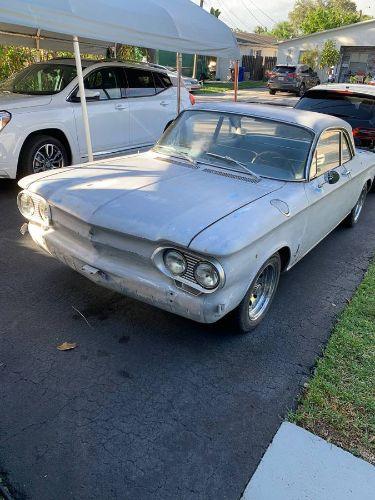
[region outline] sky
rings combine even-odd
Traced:
[[[204,7],[206,11],[213,7],[221,10],[220,19],[233,28],[237,28],[246,31],[252,31],[258,25],[267,26],[270,30],[276,21],[277,22],[287,19],[287,15],[294,5],[294,0],[204,0]],[[364,14],[375,16],[375,0],[356,0],[358,10],[362,10]],[[199,4],[199,0],[192,0],[194,3]]]

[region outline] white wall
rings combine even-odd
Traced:
[[[299,60],[300,51],[315,49],[321,50],[326,40],[331,39],[335,41],[338,49],[342,46],[375,46],[375,20],[371,20],[353,25],[323,32],[318,33],[302,38],[286,41],[279,44],[277,60],[278,64],[297,64]],[[321,78],[324,76],[322,73]]]

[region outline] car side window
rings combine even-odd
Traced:
[[[311,177],[318,177],[326,172],[340,166],[340,138],[341,132],[338,130],[328,130],[323,132],[316,148],[311,167]]]
[[[154,79],[156,91],[156,93],[159,93],[172,86],[172,83],[168,75],[164,73],[157,72],[153,72]]]
[[[352,155],[351,150],[346,135],[343,131],[342,133],[341,148],[341,164],[343,164],[351,160],[352,159]]]
[[[100,95],[100,100],[119,99],[123,97],[123,92],[124,85],[122,72],[119,68],[105,67],[92,71],[84,80],[86,90],[87,89],[99,91]]]
[[[128,97],[142,97],[149,96],[157,94],[156,93],[155,85],[153,75],[151,71],[135,68],[126,68],[126,72],[128,83],[128,87],[126,92]]]

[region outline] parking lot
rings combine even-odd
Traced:
[[[235,499],[239,497],[288,409],[292,407],[326,341],[337,316],[363,277],[375,245],[375,194],[369,195],[362,220],[353,230],[339,228],[282,278],[280,288],[269,315],[253,335],[243,336],[234,333],[229,319],[210,326],[200,325],[100,288],[43,253],[18,229],[22,223],[15,201],[17,190],[15,182],[2,182],[0,186],[1,306],[0,378],[1,382],[0,464],[16,497],[43,500],[72,498]],[[77,349],[62,353],[55,347],[65,341],[77,342]]]

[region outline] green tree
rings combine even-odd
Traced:
[[[278,40],[286,40],[294,37],[298,35],[298,34],[293,27],[293,25],[288,21],[283,21],[276,24],[270,33],[271,34]]]
[[[319,31],[333,28],[365,20],[371,18],[368,16],[364,16],[357,9],[356,3],[352,0],[296,0],[293,8],[288,15],[288,20],[292,27],[292,30],[298,35],[310,34]]]
[[[255,27],[254,32],[254,33],[259,34],[263,34],[268,33],[268,28],[263,26],[258,25],[258,26]]]
[[[340,59],[340,52],[337,48],[335,42],[332,40],[326,40],[321,51],[319,64],[320,68],[328,70],[330,67],[335,66],[339,63]]]
[[[302,53],[300,58],[300,62],[309,66],[314,69],[318,68],[320,53],[318,49],[310,49],[312,50],[307,50]]]
[[[331,29],[342,26],[359,22],[361,18],[359,13],[355,12],[343,11],[332,8],[319,7],[311,11],[307,14],[304,20],[301,24],[301,30],[303,34],[311,34],[320,31]]]

